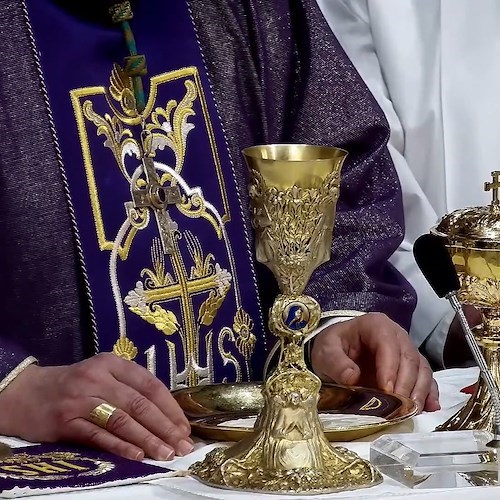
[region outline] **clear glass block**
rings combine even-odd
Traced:
[[[492,435],[485,431],[449,431],[444,432],[395,434],[382,436],[374,441],[370,447],[370,461],[385,475],[411,488],[446,488],[474,486],[499,485],[499,465],[497,461],[497,449],[488,447],[487,443],[491,441]]]

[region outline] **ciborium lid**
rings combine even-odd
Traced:
[[[500,171],[495,171],[491,174],[493,179],[492,182],[485,182],[484,187],[485,191],[492,191],[492,202],[490,205],[478,207],[472,207],[456,210],[444,216],[441,220],[438,225],[433,228],[431,232],[440,236],[446,237],[451,243],[471,245],[480,248],[500,248],[500,203],[498,193],[500,186]]]

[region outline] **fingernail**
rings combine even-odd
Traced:
[[[157,459],[161,461],[167,461],[172,459],[175,455],[175,453],[173,449],[164,445],[161,445],[158,451],[158,454]]]
[[[142,451],[138,451],[136,452],[131,454],[130,458],[133,460],[138,461],[142,461],[144,458],[144,452]]]
[[[394,383],[392,381],[388,381],[385,385],[384,390],[388,392],[393,392],[394,390]]]
[[[192,452],[194,448],[192,444],[191,444],[186,440],[182,440],[178,443],[177,448],[178,453],[180,456],[184,456]]]

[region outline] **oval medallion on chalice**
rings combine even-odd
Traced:
[[[294,301],[285,308],[282,315],[282,319],[284,323],[289,329],[294,331],[301,330],[305,329],[308,325],[310,321],[311,315],[308,309],[304,303]]]

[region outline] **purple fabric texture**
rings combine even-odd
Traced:
[[[350,152],[343,169],[331,261],[317,269],[305,291],[317,298],[323,310],[346,309],[384,312],[407,329],[415,304],[414,291],[387,261],[398,246],[405,230],[399,181],[386,148],[389,131],[385,117],[328,27],[315,2],[286,0],[227,2],[231,8],[218,2],[191,1],[214,90],[225,126],[235,161],[241,148],[254,144],[280,142],[302,142],[339,146]],[[216,23],[206,23],[205,16],[220,20]],[[242,183],[245,184],[245,169],[241,167]],[[275,289],[267,298],[274,297]]]
[[[415,296],[410,286],[387,261],[402,239],[404,231],[400,186],[386,147],[389,131],[385,118],[328,27],[315,3],[307,0],[209,0],[189,0],[190,7],[240,186],[246,187],[246,169],[240,154],[242,148],[256,144],[278,142],[300,142],[333,145],[347,149],[349,153],[343,172],[331,260],[316,271],[306,291],[318,299],[324,310],[347,309],[383,312],[407,328],[415,305]],[[38,357],[43,364],[72,363],[93,352],[90,307],[82,291],[83,276],[79,267],[70,214],[59,169],[59,161],[48,119],[48,108],[42,91],[23,6],[16,0],[4,0],[0,12],[0,43],[4,49],[4,70],[0,75],[0,187],[0,225],[4,242],[0,245],[3,320],[0,335],[0,377],[5,375],[28,353]],[[107,31],[110,27],[99,16],[99,0],[53,1],[76,16],[85,10],[85,22]],[[263,267],[258,267],[263,304],[268,307],[276,292],[274,279]],[[168,36],[168,23],[175,23],[175,19],[165,19],[165,32],[153,36]],[[244,213],[248,213],[246,190],[242,188]],[[113,58],[106,54],[106,65]],[[72,69],[61,66],[62,73]]]

